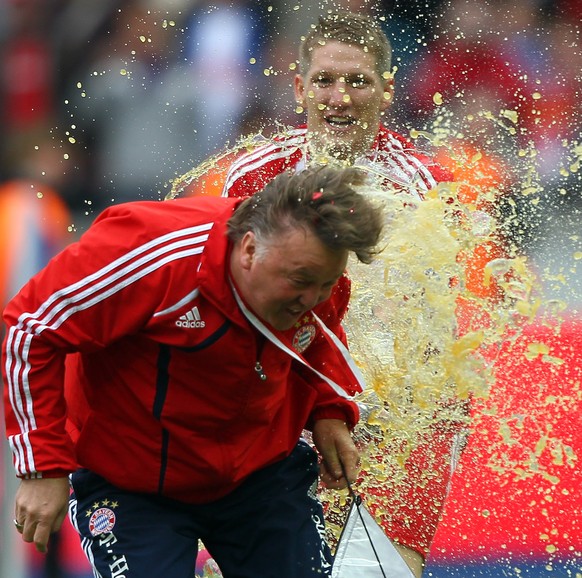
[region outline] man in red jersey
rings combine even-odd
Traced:
[[[363,262],[371,261],[385,221],[379,209],[357,191],[364,181],[360,170],[326,168],[281,175],[248,200],[202,197],[164,202],[134,202],[108,208],[78,241],[61,252],[10,301],[3,315],[8,329],[2,354],[6,427],[20,485],[16,497],[14,524],[26,542],[34,542],[39,551],[46,551],[50,533],[59,529],[68,507],[96,576],[191,578],[201,538],[226,576],[309,578],[330,575],[331,559],[324,538],[323,512],[313,490],[318,478],[317,455],[299,436],[310,428],[322,459],[321,480],[331,488],[342,488],[357,476],[358,453],[349,433],[358,419],[358,407],[350,398],[361,389],[361,378],[342,341],[341,313],[346,310],[349,290],[344,273],[350,251]],[[73,489],[69,503],[69,480]]]
[[[388,39],[378,25],[368,16],[349,13],[334,13],[320,19],[318,24],[310,30],[300,47],[300,73],[295,76],[295,96],[297,103],[307,114],[307,124],[289,132],[237,159],[229,170],[222,195],[241,196],[260,189],[264,184],[281,172],[288,169],[301,170],[309,162],[325,157],[347,163],[374,162],[376,167],[383,166],[383,175],[393,183],[416,197],[436,186],[437,182],[450,180],[451,176],[448,171],[417,150],[408,139],[384,126],[381,121],[383,113],[390,107],[394,89],[391,69],[391,49]]]
[[[300,71],[294,80],[296,103],[307,112],[307,124],[277,136],[271,141],[241,156],[234,161],[226,177],[222,196],[243,196],[258,190],[278,174],[289,170],[298,172],[320,160],[367,167],[381,176],[381,180],[390,188],[419,200],[439,182],[453,180],[450,172],[416,149],[408,139],[384,126],[381,116],[391,105],[394,89],[393,76],[391,72],[391,46],[381,27],[368,16],[346,12],[324,15],[309,31],[300,45],[299,54]],[[441,515],[456,455],[458,429],[448,427],[435,432],[434,437],[414,452],[407,461],[408,478],[400,484],[398,495],[389,500],[390,509],[382,516],[381,522],[387,535],[394,541],[416,575],[420,576]],[[425,476],[427,468],[431,468],[430,480]],[[374,497],[370,496],[369,503],[374,510]]]

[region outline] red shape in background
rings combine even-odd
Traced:
[[[538,558],[548,557],[554,547],[558,558],[580,557],[582,549],[582,431],[581,424],[582,394],[582,319],[568,319],[562,325],[557,335],[552,328],[541,325],[528,326],[514,343],[506,341],[497,365],[497,377],[489,398],[482,404],[485,410],[496,408],[493,415],[484,415],[481,410],[476,417],[476,428],[461,459],[446,506],[444,516],[432,546],[431,560],[468,560],[483,556],[505,558],[517,555]],[[533,449],[549,424],[551,428],[549,435],[572,448],[577,457],[572,466],[555,464],[555,458],[547,450],[540,455],[539,464],[549,475],[560,479],[557,484],[539,475],[518,480],[514,469],[496,473],[487,464],[497,451],[503,451],[511,460],[522,459]],[[549,346],[549,355],[564,360],[563,365],[555,365],[539,355],[529,362],[524,355],[529,345],[535,343],[543,343]],[[500,422],[505,417],[518,443],[499,445]]]

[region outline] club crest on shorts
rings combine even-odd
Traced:
[[[108,500],[104,500],[102,504],[96,503],[93,506],[93,511],[88,511],[86,516],[90,516],[89,523],[89,532],[94,536],[111,532],[115,526],[116,520],[116,516],[112,508],[113,508],[118,504],[115,502],[109,502]]]
[[[293,337],[292,342],[293,347],[297,352],[302,353],[312,342],[316,335],[316,327],[312,324],[307,324],[299,327],[295,333]]]

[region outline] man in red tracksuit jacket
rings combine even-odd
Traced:
[[[410,141],[382,124],[382,116],[391,104],[393,92],[393,78],[390,72],[391,49],[388,39],[378,25],[368,16],[339,11],[320,18],[318,23],[310,28],[301,44],[299,52],[300,72],[295,78],[295,96],[297,103],[307,114],[307,124],[279,135],[234,160],[226,176],[222,196],[236,197],[260,190],[271,179],[285,171],[298,172],[321,160],[364,167],[390,190],[410,196],[414,200],[420,200],[439,183],[453,180],[450,171],[416,149]],[[389,499],[390,504],[381,521],[386,534],[394,541],[417,576],[421,575],[424,562],[441,516],[458,450],[458,429],[435,427],[434,435],[407,460],[408,476],[399,489],[399,495]],[[375,490],[380,494],[387,492],[378,483]],[[374,509],[374,496],[369,496],[368,504]],[[430,481],[426,475],[430,467]]]
[[[251,199],[200,198],[124,204],[107,209],[80,239],[55,257],[7,306],[4,314],[7,330],[3,353],[7,431],[20,484],[16,499],[14,524],[25,540],[46,551],[50,532],[58,529],[66,512],[71,474],[70,514],[96,575],[133,578],[146,576],[192,578],[199,538],[204,540],[226,577],[245,576],[308,578],[330,574],[330,555],[325,543],[322,512],[312,489],[317,480],[317,459],[311,447],[299,440],[303,429],[310,428],[322,457],[321,478],[332,488],[342,488],[357,475],[357,453],[349,432],[358,419],[357,407],[349,398],[361,389],[361,377],[344,346],[340,318],[347,305],[349,287],[343,274],[350,251],[369,263],[383,226],[381,211],[356,191],[363,178],[359,170],[328,168],[281,175]],[[336,283],[344,287],[328,300]]]

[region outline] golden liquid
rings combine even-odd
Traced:
[[[387,222],[379,256],[370,266],[350,260],[349,272],[352,283],[352,295],[345,325],[352,354],[365,377],[368,387],[356,400],[361,405],[363,418],[354,433],[361,452],[364,475],[358,482],[356,490],[366,497],[374,487],[384,486],[384,496],[374,496],[376,517],[380,522],[394,514],[406,498],[407,458],[440,431],[452,428],[463,438],[486,417],[490,428],[496,409],[490,407],[468,414],[468,404],[478,407],[486,400],[495,381],[495,361],[504,342],[518,339],[525,324],[534,321],[550,324],[559,330],[560,316],[567,304],[558,299],[546,299],[540,288],[543,272],[533,271],[528,260],[507,232],[518,223],[518,212],[505,216],[503,222],[487,217],[480,205],[482,200],[493,204],[500,194],[496,184],[477,185],[478,195],[471,203],[458,199],[463,182],[442,183],[420,202],[406,192],[401,183],[390,183],[381,164],[365,163],[371,179],[363,192],[383,207]],[[559,483],[542,464],[549,453],[552,463],[572,468],[576,460],[573,449],[554,436],[545,423],[536,424],[540,437],[516,454],[514,445],[522,443],[514,419],[500,415],[497,421],[498,434],[487,451],[491,456],[489,466],[494,473],[514,472],[517,476],[541,478]],[[484,270],[483,284],[497,283],[502,290],[502,298],[477,297],[466,285],[467,263],[463,256],[470,255],[477,245],[498,240],[504,237],[506,256],[493,259]],[[225,151],[175,181],[168,199],[181,194],[194,182],[203,183],[216,163],[235,153],[251,149],[264,140],[258,135],[242,138],[232,150]],[[535,150],[514,148],[521,168],[518,195],[534,204],[544,190],[537,176]],[[445,145],[455,151],[454,142],[463,142],[463,131],[448,125],[445,114],[435,121],[432,132],[411,131],[414,138],[427,138],[437,147]],[[332,545],[338,537],[346,507],[347,493],[322,491]],[[504,110],[498,118],[486,112],[482,117],[512,138],[517,117]],[[530,343],[525,356],[531,360],[544,355],[544,362],[559,365],[561,360],[551,356],[545,343]],[[480,313],[469,328],[459,329],[459,300]],[[442,456],[429,456],[421,485],[429,485],[441,466]],[[573,161],[565,175],[577,170],[582,156],[582,146],[571,143]],[[478,150],[469,158],[459,155],[458,164],[477,163],[485,153]],[[528,396],[542,398],[544,384],[532,384]],[[320,154],[317,162],[338,162]],[[572,263],[580,259],[579,253],[573,252]],[[568,283],[567,275],[554,281]]]

